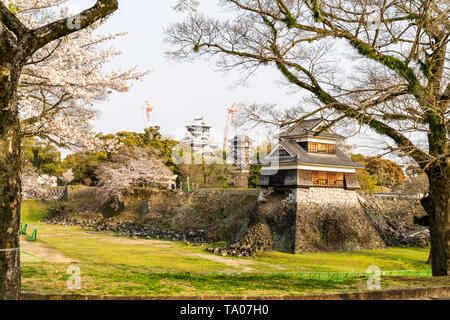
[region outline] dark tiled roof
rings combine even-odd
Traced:
[[[288,150],[294,152],[297,156],[298,162],[306,164],[334,165],[338,166],[359,167],[363,167],[365,166],[354,161],[338,148],[336,148],[336,154],[332,155],[326,154],[319,154],[308,152],[303,148],[294,140],[284,139],[280,139],[280,144]]]
[[[314,130],[320,123],[324,121],[322,118],[315,118],[302,121],[280,134],[279,144],[291,155],[286,155],[278,156],[277,151],[273,157],[267,157],[260,162],[264,164],[272,161],[273,164],[277,159],[280,164],[285,163],[291,163],[311,165],[322,165],[346,167],[357,168],[363,168],[364,165],[354,161],[338,148],[336,148],[336,153],[332,155],[328,154],[320,154],[309,152],[302,147],[295,140],[301,137],[320,137],[336,139],[342,139],[343,137],[329,130],[322,132],[319,134]]]
[[[299,136],[321,137],[337,139],[342,139],[343,137],[333,132],[329,129],[318,134],[313,129],[323,121],[325,121],[321,118],[315,118],[313,119],[303,120],[303,121],[294,125],[290,128],[280,133],[280,137],[285,137],[292,136],[290,137]]]
[[[289,152],[292,156],[279,156],[277,161],[281,164],[291,163],[311,165],[324,165],[344,167],[359,168],[363,168],[364,165],[354,161],[343,152],[337,148],[336,150],[336,154],[332,155],[326,154],[320,154],[312,153],[308,152],[298,144],[295,140],[285,139],[280,139],[280,144],[285,150]],[[262,164],[271,162],[273,163],[277,160],[274,156],[265,158],[261,162]]]

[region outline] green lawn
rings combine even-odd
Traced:
[[[301,279],[300,275],[306,272],[365,272],[368,266],[377,265],[382,271],[395,270],[430,270],[425,262],[428,256],[428,248],[392,248],[384,250],[331,253],[316,253],[295,255],[276,252],[260,253],[254,258],[223,257],[207,253],[203,247],[187,246],[180,242],[127,238],[110,233],[103,233],[85,230],[77,227],[67,227],[48,225],[37,222],[45,216],[49,203],[25,201],[22,210],[22,221],[32,223],[38,227],[38,241],[35,245],[44,245],[63,255],[74,262],[55,262],[50,259],[46,261],[25,257],[22,262],[23,280],[23,290],[29,292],[52,294],[80,293],[102,295],[175,295],[180,296],[203,295],[288,295],[327,292],[340,292],[366,290],[366,278],[357,278],[338,282],[322,280]],[[383,287],[399,287],[403,286],[449,284],[449,278],[436,279],[429,277],[382,277]],[[67,267],[74,264],[81,268],[82,289],[72,292],[66,288]]]
[[[47,211],[51,204],[51,202],[45,201],[28,200],[22,202],[21,213],[21,219],[22,223],[36,223],[44,219],[48,215],[48,211]]]

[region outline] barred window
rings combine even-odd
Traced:
[[[335,154],[336,152],[336,145],[332,144],[318,143],[312,142],[308,142],[308,152],[314,153],[325,154]]]
[[[316,171],[312,171],[312,181],[314,186],[338,187],[344,187],[344,176],[342,172],[334,172]]]

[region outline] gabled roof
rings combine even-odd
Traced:
[[[286,139],[280,139],[280,144],[292,150],[295,150],[297,157],[297,162],[304,164],[334,165],[338,166],[358,168],[363,168],[364,165],[354,161],[338,148],[336,148],[336,153],[332,155],[328,154],[320,154],[308,152],[296,142],[294,140]]]
[[[325,130],[321,132],[319,130],[322,125],[326,124],[325,120],[321,118],[314,118],[312,119],[308,119],[298,123],[294,125],[288,129],[280,133],[280,137],[284,138],[293,137],[308,137],[306,136],[315,137],[319,137],[335,139],[342,139],[343,137],[335,133],[330,129]]]
[[[297,157],[295,153],[291,150],[287,149],[285,145],[282,145],[279,143],[273,147],[271,151],[265,158],[261,159],[261,163],[263,164],[267,161],[270,161],[276,157],[278,157],[278,161],[282,163],[286,163],[297,162]],[[280,146],[290,154],[288,155],[279,155],[279,152]]]
[[[293,164],[317,165],[333,166],[355,168],[363,168],[364,165],[354,161],[343,152],[336,147],[336,154],[331,155],[329,154],[317,154],[308,152],[294,140],[284,138],[280,138],[279,143],[268,156],[262,160],[262,164],[267,163],[275,163],[278,159],[278,163],[282,164],[295,163]],[[289,153],[289,156],[278,156],[278,149],[281,147]]]

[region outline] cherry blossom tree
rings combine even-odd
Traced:
[[[137,72],[135,68],[127,70],[106,70],[105,65],[121,52],[105,45],[127,33],[103,34],[97,30],[108,20],[105,18],[84,29],[79,32],[70,34],[51,43],[38,50],[26,63],[21,74],[18,93],[19,109],[21,120],[21,136],[36,136],[69,148],[98,149],[99,145],[109,149],[114,147],[110,144],[105,146],[105,141],[98,139],[95,133],[90,130],[89,122],[97,117],[97,111],[92,109],[93,103],[106,98],[112,91],[121,92],[128,91],[131,87],[130,80],[140,80],[147,72]],[[68,15],[68,8],[55,9],[55,4],[60,4],[67,1],[49,1],[44,5],[37,6],[34,1],[25,2],[19,6],[14,4],[15,12],[21,21],[29,26],[38,27],[42,20],[56,20]]]
[[[137,187],[146,186],[168,188],[175,184],[176,176],[162,161],[161,156],[157,154],[153,148],[144,148],[133,146],[127,146],[122,148],[117,152],[113,153],[108,160],[100,164],[96,172],[96,174],[99,180],[97,184],[100,188],[97,189],[96,199],[99,205],[108,204],[110,208],[117,212],[122,207],[127,195],[133,194],[133,187]]]
[[[95,67],[101,56],[101,50],[95,50],[92,34],[79,35],[78,40],[74,34],[81,30],[92,27],[86,32],[93,32],[103,19],[118,9],[118,0],[99,0],[90,8],[70,17],[65,17],[63,13],[57,14],[52,11],[44,12],[67,1],[63,0],[0,0],[0,7],[0,299],[18,299],[20,295],[20,264],[19,235],[21,180],[21,118],[24,123],[24,132],[31,136],[34,132],[46,138],[58,137],[64,144],[63,130],[74,135],[72,141],[79,139],[83,140],[77,132],[70,132],[71,128],[83,128],[89,113],[82,109],[85,103],[93,101],[110,90],[125,89],[117,79],[121,73],[108,77]],[[86,63],[93,68],[91,74],[86,70],[75,70]],[[129,80],[134,78],[133,72],[124,74],[121,80]],[[106,60],[115,54],[103,52]],[[63,119],[64,112],[70,113],[74,116]],[[106,89],[93,89],[106,83]],[[76,113],[84,115],[84,119],[75,117]],[[77,54],[76,47],[82,48]],[[41,100],[41,104],[36,105],[36,101]],[[84,57],[81,52],[88,52]]]
[[[69,169],[63,173],[61,177],[61,180],[65,182],[66,186],[68,184],[74,180],[74,175],[72,169]]]

